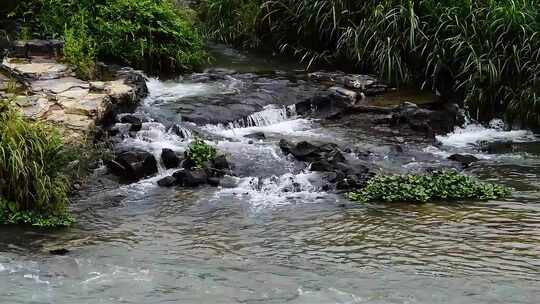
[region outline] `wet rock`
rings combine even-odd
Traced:
[[[129,130],[132,132],[139,132],[142,128],[142,123],[132,123]]]
[[[220,154],[216,156],[212,162],[213,164],[213,168],[217,169],[218,170],[230,170],[230,165],[225,155],[224,154]]]
[[[142,120],[138,117],[134,115],[128,114],[127,115],[123,115],[120,119],[121,124],[122,123],[137,124],[141,124],[142,122]]]
[[[450,156],[449,155],[448,159],[459,163],[464,167],[468,167],[473,163],[478,161],[479,159],[476,157],[472,155],[462,154],[454,154]]]
[[[481,150],[490,154],[498,154],[509,153],[514,152],[514,143],[510,141],[503,141],[491,142],[483,141],[485,142],[480,142],[480,148]]]
[[[220,186],[224,188],[235,188],[237,187],[239,183],[239,179],[235,177],[229,175],[225,175],[220,181]]]
[[[207,179],[209,180],[207,181],[209,185],[216,187],[220,185],[220,178],[215,177],[211,177]]]
[[[145,151],[134,150],[132,151],[128,151],[117,154],[114,160],[108,160],[104,162],[111,173],[127,180],[132,181],[152,175],[158,172],[157,162],[154,156],[150,153]]]
[[[176,185],[177,181],[178,180],[174,177],[172,176],[168,176],[163,178],[159,180],[158,180],[157,184],[161,187],[171,187],[175,185]]]
[[[351,104],[354,104],[358,98],[358,93],[354,91],[343,88],[341,87],[335,86],[328,89],[332,94],[340,98],[343,98],[349,100]]]
[[[64,248],[54,248],[49,250],[49,253],[53,255],[65,255],[69,253],[70,251],[68,249]]]
[[[249,134],[244,136],[244,137],[258,140],[262,140],[266,139],[266,135],[262,132],[254,132],[256,133]]]
[[[182,186],[193,187],[201,185],[206,184],[208,180],[208,176],[204,169],[196,168],[192,170],[182,169],[174,173],[173,176],[178,184]]]
[[[161,158],[166,169],[174,168],[178,167],[180,163],[180,159],[177,154],[173,150],[165,148],[163,150],[162,148]]]
[[[436,133],[441,134],[447,133],[452,131],[456,125],[460,125],[464,123],[464,118],[458,106],[454,104],[450,104],[444,105],[442,109],[438,110],[432,110],[421,108],[416,104],[408,102],[404,102],[398,107],[394,111],[392,115],[390,124],[393,126],[397,126],[408,125],[411,130],[428,133],[428,134],[432,135]]]
[[[333,92],[326,91],[328,92],[322,92],[306,100],[296,103],[296,111],[298,115],[314,115],[321,118],[330,118],[338,116],[354,105],[357,99],[351,99],[351,97]]]
[[[197,166],[196,165],[195,161],[188,157],[187,153],[186,152],[185,157],[181,162],[181,167],[188,170],[192,169]]]

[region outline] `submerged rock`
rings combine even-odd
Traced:
[[[454,154],[450,156],[449,155],[448,159],[459,163],[464,167],[468,167],[473,163],[478,161],[480,160],[476,157],[472,155],[462,154]]]
[[[161,187],[171,187],[177,184],[177,181],[175,177],[171,176],[168,176],[163,178],[159,180],[158,180],[157,184]]]

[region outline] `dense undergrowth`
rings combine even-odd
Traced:
[[[478,181],[468,176],[461,174],[456,171],[451,170],[422,175],[397,175],[389,176],[381,175],[371,179],[363,189],[357,192],[348,193],[348,197],[352,200],[362,202],[417,202],[440,201],[471,200],[485,200],[496,199],[510,195],[510,189],[497,185]]]
[[[371,1],[337,0],[202,0],[199,9],[207,37],[246,47],[258,47],[269,44],[285,52],[296,55],[309,66],[317,62],[341,62],[354,63],[360,71],[375,73],[388,82],[398,85],[414,83],[420,87],[431,89],[446,99],[462,100],[472,117],[482,120],[488,120],[494,117],[504,117],[511,122],[524,123],[536,128],[540,124],[540,1],[524,0],[390,0]]]
[[[7,100],[0,100],[0,222],[9,223],[21,223],[42,226],[50,226],[67,225],[72,221],[67,212],[68,201],[68,195],[70,188],[69,176],[65,171],[69,166],[71,159],[67,153],[58,131],[52,127],[40,122],[31,122],[23,119],[18,110]]]
[[[202,64],[206,59],[202,40],[194,25],[192,14],[188,9],[175,7],[169,0],[32,0],[21,2],[17,10],[11,14],[12,18],[22,21],[22,29],[27,29],[33,37],[48,38],[64,38],[66,42],[65,56],[67,61],[76,67],[81,77],[90,78],[95,74],[95,59],[114,60],[136,67],[151,70],[189,70]]]

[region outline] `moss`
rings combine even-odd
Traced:
[[[380,175],[375,177],[368,182],[365,188],[357,192],[352,192],[347,194],[348,198],[354,201],[365,202],[416,202],[439,201],[472,200],[486,200],[495,199],[508,196],[511,190],[503,186],[477,181],[471,177],[461,174],[453,170],[448,171],[442,171],[424,175],[394,175],[390,176]]]

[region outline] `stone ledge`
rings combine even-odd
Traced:
[[[34,57],[21,59],[8,57],[4,59],[1,69],[20,82],[27,90],[12,96],[26,118],[33,120],[38,120],[50,122],[59,127],[62,133],[66,135],[69,140],[77,140],[86,138],[97,124],[101,123],[109,114],[113,114],[120,107],[132,105],[138,102],[148,94],[145,78],[142,73],[129,68],[121,68],[111,71],[114,79],[107,81],[96,81],[90,82],[78,79],[67,65],[57,62],[54,58]],[[6,81],[0,81],[0,94],[7,95],[5,91]],[[10,78],[5,76],[0,79],[7,80]]]

